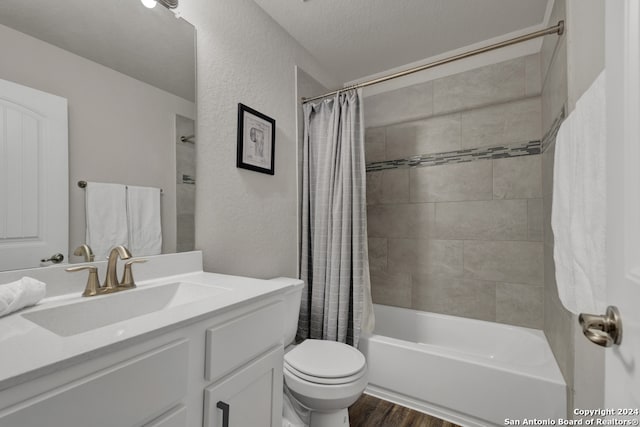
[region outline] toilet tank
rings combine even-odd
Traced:
[[[297,330],[298,321],[301,301],[301,297],[304,286],[304,282],[299,279],[281,277],[270,279],[290,286],[284,295],[285,310],[284,341],[285,347],[294,342]]]

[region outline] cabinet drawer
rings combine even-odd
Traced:
[[[206,330],[206,336],[205,380],[213,381],[241,366],[282,341],[283,336],[284,304],[280,301]]]
[[[185,405],[180,405],[165,414],[164,414],[155,420],[145,425],[144,427],[186,427],[187,423],[187,411]]]
[[[64,427],[94,427],[135,426],[166,411],[180,401],[187,392],[188,340],[180,340],[122,362],[87,377],[81,378],[61,387],[51,390],[12,407],[0,413],[0,427],[31,426]]]

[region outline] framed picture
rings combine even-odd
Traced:
[[[274,175],[275,133],[275,120],[249,107],[239,103],[238,106],[238,130],[237,153],[237,167],[247,169],[258,172]]]

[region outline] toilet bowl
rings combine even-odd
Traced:
[[[356,349],[348,345],[336,342],[309,339],[304,341],[286,354],[283,368],[284,374],[284,382],[290,393],[299,403],[310,411],[310,427],[321,427],[349,426],[347,407],[351,405],[360,397],[367,385],[368,381],[366,362],[364,356]]]
[[[292,405],[286,405],[289,413],[292,407],[297,413],[296,422],[283,418],[283,426],[297,426],[300,419],[311,427],[349,427],[348,409],[362,394],[368,383],[368,374],[365,356],[355,348],[338,342],[308,339],[295,346],[290,345],[285,353],[283,369],[284,377],[285,399],[295,399]],[[292,289],[285,294],[285,345],[292,344],[295,338],[303,286],[303,282],[296,279],[279,278],[272,279],[292,285]]]

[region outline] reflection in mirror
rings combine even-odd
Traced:
[[[194,220],[195,216],[195,163],[196,159],[195,152],[195,121],[187,117],[177,116],[176,121],[176,171],[177,187],[176,191],[177,205],[177,251],[181,252],[194,250],[195,244],[195,224]]]
[[[47,101],[39,101],[37,95],[25,95],[29,104],[17,102],[11,88],[0,92],[0,110],[14,112],[10,128],[20,130],[0,139],[0,153],[5,159],[0,164],[0,239],[0,270],[40,266],[40,259],[50,259],[56,253],[64,254],[65,262],[83,262],[87,255],[76,249],[86,242],[85,191],[77,186],[78,181],[113,183],[164,189],[161,202],[162,253],[192,249],[193,213],[189,208],[177,208],[176,199],[187,200],[194,194],[194,183],[184,183],[183,174],[191,178],[196,175],[191,163],[187,172],[178,172],[179,144],[195,149],[194,144],[180,142],[180,137],[194,135],[193,124],[195,117],[195,29],[163,6],[147,9],[140,1],[67,0],[54,8],[49,0],[3,0],[0,4],[0,55],[11,60],[0,61],[0,83],[50,96],[51,103],[67,102],[61,109],[68,117],[52,112],[62,124],[66,122],[68,156],[64,143],[54,150],[45,138],[53,128],[44,112]],[[65,230],[66,244],[43,248],[40,234],[46,230]],[[30,162],[19,156],[21,162],[6,162],[11,151],[29,154],[40,160]],[[59,178],[47,179],[44,173],[55,166],[64,168]],[[31,253],[19,253],[15,248],[26,245],[18,237],[34,246]],[[68,214],[54,220],[50,206],[57,206]],[[14,259],[10,261],[2,253],[2,246],[9,248]],[[47,150],[57,152],[58,159],[46,157]],[[180,186],[191,186],[182,194],[177,193]],[[53,197],[56,188],[64,191]],[[50,205],[43,203],[46,197],[50,197]],[[192,127],[183,130],[186,121]],[[46,205],[47,213],[38,213]],[[28,126],[17,126],[18,120]]]

